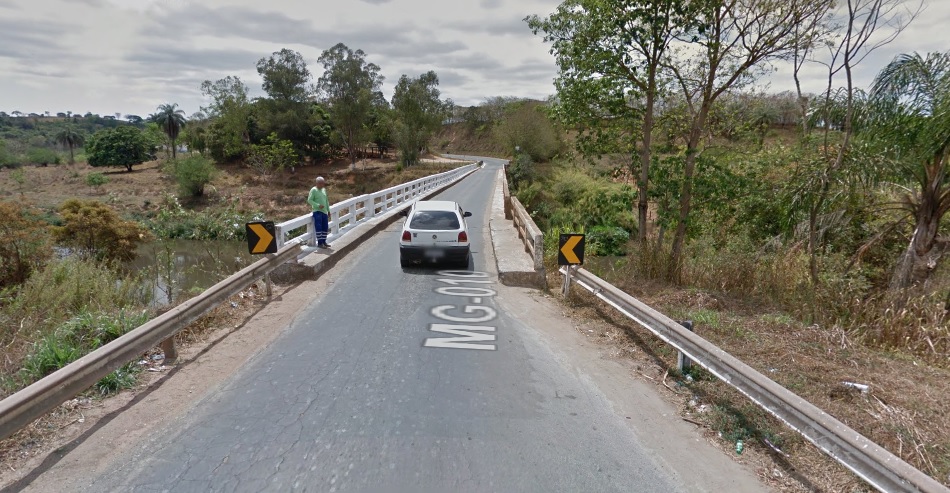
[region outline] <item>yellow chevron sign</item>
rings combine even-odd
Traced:
[[[581,234],[561,234],[559,238],[558,261],[558,265],[583,265],[585,242],[585,235]]]
[[[275,227],[274,222],[251,222],[246,224],[246,229],[249,251],[252,254],[268,254],[277,252],[277,247]]]

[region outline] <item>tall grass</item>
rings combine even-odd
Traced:
[[[146,306],[152,294],[135,275],[122,275],[116,270],[93,261],[74,258],[67,258],[52,262],[44,269],[33,274],[19,290],[5,299],[0,309],[0,345],[3,349],[3,357],[0,361],[0,373],[8,374],[18,369],[31,341],[38,341],[49,335],[65,322],[83,313],[111,313],[117,310],[128,310]]]
[[[5,391],[10,392],[26,386],[63,367],[96,349],[108,343],[147,321],[150,315],[147,311],[141,310],[133,311],[119,310],[114,312],[94,312],[84,311],[38,339],[31,345],[19,371],[11,378],[6,378]],[[134,382],[135,365],[125,365],[96,384],[101,393],[109,393],[131,386]]]

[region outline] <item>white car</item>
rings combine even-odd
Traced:
[[[418,201],[402,213],[406,218],[399,243],[400,253],[400,263],[402,267],[409,267],[416,263],[450,262],[459,265],[467,265],[470,251],[469,235],[465,218],[470,217],[472,213],[464,211],[455,201]]]

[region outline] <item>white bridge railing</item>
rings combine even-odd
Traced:
[[[404,204],[411,202],[428,192],[459,180],[475,169],[478,165],[473,163],[453,170],[425,177],[370,194],[357,196],[331,206],[329,221],[330,233],[327,240],[331,241],[345,234],[361,223]],[[312,243],[314,238],[314,223],[311,214],[306,214],[276,225],[277,241],[279,249],[287,245],[299,243]],[[305,232],[301,229],[306,228]]]

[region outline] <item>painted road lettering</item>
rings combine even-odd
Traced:
[[[456,337],[429,337],[424,342],[425,347],[457,349],[496,350],[495,327],[483,325],[460,325],[464,324],[481,324],[497,318],[496,309],[486,306],[475,306],[468,304],[461,306],[447,304],[434,307],[431,311],[432,316],[450,324],[444,323],[433,323],[429,326],[430,331],[442,334],[450,334]],[[498,294],[495,290],[485,287],[464,285],[468,284],[492,284],[488,273],[473,271],[440,271],[437,281],[449,285],[436,288],[435,293],[469,299],[476,305],[480,305],[484,298],[489,298]]]
[[[433,308],[431,312],[433,316],[446,321],[464,323],[484,323],[497,318],[497,313],[493,308],[485,306],[473,306],[467,305],[461,308],[454,305],[442,305]],[[446,312],[457,310],[467,314],[474,314],[480,312],[484,314],[476,317],[459,317],[450,315]]]
[[[496,350],[496,344],[480,344],[483,342],[488,342],[495,341],[495,327],[487,326],[454,325],[446,324],[430,324],[430,331],[449,334],[453,334],[460,337],[447,337],[427,338],[424,344],[427,347],[459,349]]]

